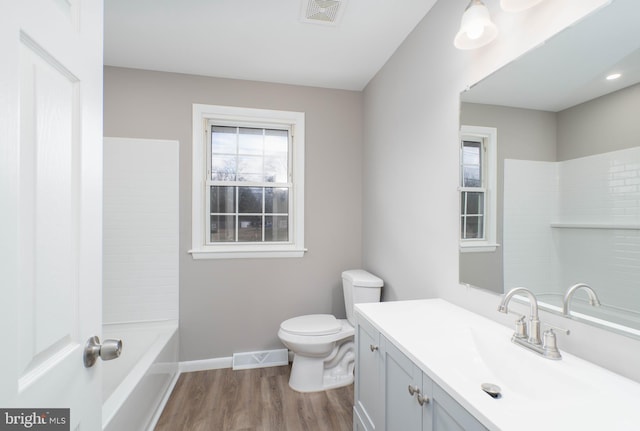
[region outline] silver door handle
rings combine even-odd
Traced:
[[[122,340],[108,339],[101,344],[99,337],[94,336],[89,339],[85,345],[83,359],[84,365],[87,369],[93,366],[99,357],[103,360],[110,360],[118,358],[121,354],[123,345]]]
[[[370,344],[370,348],[371,352],[374,352],[378,350],[380,348],[376,345]]]
[[[427,396],[424,396],[420,394],[418,394],[417,397],[418,402],[422,407],[424,404],[428,404],[430,400],[429,399]]]

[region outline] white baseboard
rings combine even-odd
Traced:
[[[219,358],[213,358],[200,360],[186,361],[179,362],[179,373],[211,370],[227,368],[232,368],[233,362],[233,357],[223,357]],[[293,352],[288,351],[289,362],[292,362],[293,358]]]
[[[187,372],[203,371],[208,370],[227,368],[232,368],[232,357],[223,357],[221,358],[214,358],[201,360],[185,361],[179,363],[179,369],[180,373]]]

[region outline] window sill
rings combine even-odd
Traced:
[[[194,260],[213,259],[227,259],[250,258],[296,258],[303,257],[307,249],[305,248],[274,248],[269,247],[259,248],[231,249],[227,247],[223,249],[206,248],[194,249],[188,251]]]
[[[500,245],[501,244],[482,242],[484,243],[474,243],[470,244],[466,243],[460,243],[459,247],[459,251],[462,253],[488,252],[495,252]]]

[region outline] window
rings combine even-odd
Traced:
[[[470,126],[461,126],[460,149],[460,248],[462,252],[475,251],[495,251],[496,245],[496,158],[497,130],[493,128]]]
[[[192,253],[193,258],[282,257],[298,257],[304,254],[304,113],[203,105],[195,104],[193,110],[193,146]]]

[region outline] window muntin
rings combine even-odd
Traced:
[[[497,238],[497,128],[474,126],[462,125],[459,144],[460,154],[460,173],[459,180],[460,202],[460,252],[492,252],[498,247]]]
[[[193,104],[192,244],[190,253],[194,259],[225,258],[302,257],[305,251],[304,244],[304,161],[305,113],[299,112]]]
[[[289,160],[291,138],[289,129],[222,125],[212,119],[208,124],[210,139],[208,149],[210,154],[208,174],[210,230],[207,243],[244,243],[289,242],[290,189],[292,188]]]
[[[466,240],[474,239],[479,240],[485,240],[485,203],[486,189],[484,169],[485,171],[484,157],[485,147],[482,139],[461,139],[461,204],[460,209],[461,225],[461,239]]]

